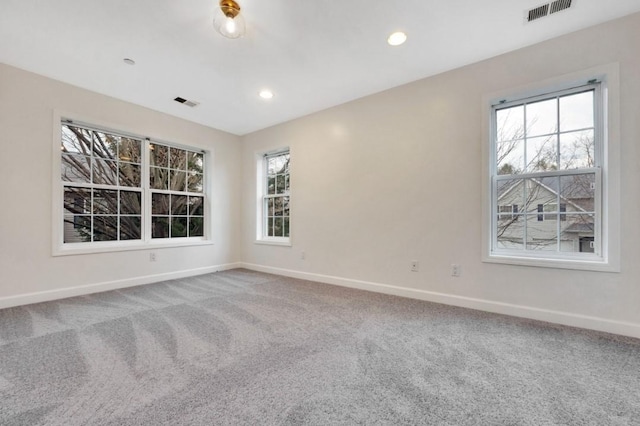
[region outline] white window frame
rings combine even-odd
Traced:
[[[267,226],[266,222],[265,199],[268,197],[267,192],[267,182],[268,172],[266,164],[266,158],[288,153],[291,159],[291,149],[288,147],[282,147],[277,149],[255,153],[256,167],[256,235],[255,244],[261,244],[287,246],[291,246],[292,213],[291,215],[292,197],[291,183],[288,196],[290,201],[289,232],[289,237],[278,237],[266,235]],[[290,180],[292,170],[290,164],[289,169]]]
[[[483,235],[482,258],[484,262],[543,267],[612,272],[620,272],[620,246],[619,207],[620,203],[619,178],[619,68],[617,64],[610,64],[533,84],[522,88],[507,90],[483,96],[483,172],[486,177],[483,181]],[[598,242],[595,254],[553,253],[536,251],[496,249],[497,203],[494,198],[497,169],[495,154],[495,127],[494,106],[536,97],[553,96],[567,89],[593,84],[598,81],[600,99],[596,99],[596,119],[601,121],[595,125],[600,131],[596,148],[599,157],[596,172],[596,215],[596,238]],[[583,169],[564,172],[551,172],[544,175],[577,174],[593,169]],[[540,173],[518,174],[516,178],[541,177]]]
[[[109,124],[93,119],[80,116],[76,114],[55,110],[53,123],[52,188],[52,255],[57,256],[152,249],[187,246],[208,245],[213,244],[212,238],[211,197],[209,179],[213,155],[211,151],[199,147],[183,145],[141,135],[137,132],[125,129],[121,130],[123,126]],[[142,141],[141,152],[141,188],[115,187],[113,189],[131,190],[135,189],[141,191],[141,240],[133,240],[64,243],[64,191],[65,183],[61,177],[62,158],[60,151],[63,124],[68,124],[121,136],[134,138]],[[149,148],[153,143],[203,153],[204,170],[203,177],[203,192],[198,194],[204,197],[204,213],[203,237],[195,237],[151,238],[151,198],[152,190],[149,184],[149,169],[150,165]],[[184,195],[191,194],[185,191]]]

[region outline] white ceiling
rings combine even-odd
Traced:
[[[575,0],[571,9],[524,25],[524,11],[542,4],[545,0],[339,0],[239,0],[247,25],[246,37],[234,40],[225,39],[213,30],[212,20],[218,0],[0,0],[0,62],[238,135],[242,135],[361,97],[635,12],[640,11],[640,0]],[[406,31],[409,40],[402,46],[392,47],[386,43],[387,35],[396,30]],[[263,87],[272,89],[276,96],[268,102],[256,96]],[[172,100],[178,96],[201,103],[192,109]],[[137,65],[126,65],[122,58],[133,58]]]

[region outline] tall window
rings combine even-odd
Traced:
[[[80,246],[93,243],[126,241],[128,245],[153,240],[196,237],[203,240],[205,234],[204,153],[198,150],[178,147],[150,141],[142,138],[94,128],[90,126],[63,121],[61,127],[61,180],[63,188],[63,221],[62,244]]]
[[[493,132],[492,143],[492,235],[491,254],[562,259],[596,259],[602,255],[603,239],[601,220],[603,194],[602,175],[602,103],[599,83],[584,86],[535,97],[497,104],[492,109]]]
[[[263,168],[264,172],[263,176],[262,201],[262,237],[266,239],[285,240],[289,238],[290,234],[290,152],[287,150],[265,155],[263,161]]]

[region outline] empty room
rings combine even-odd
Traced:
[[[407,1],[359,0],[135,0],[0,0],[0,425],[640,425],[640,8],[640,0],[499,0]]]

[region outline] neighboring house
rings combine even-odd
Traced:
[[[507,249],[523,249],[524,244],[528,250],[558,251],[566,253],[577,252],[594,252],[594,187],[591,175],[578,175],[535,179],[518,179],[503,181],[498,189],[496,232],[498,246]]]

